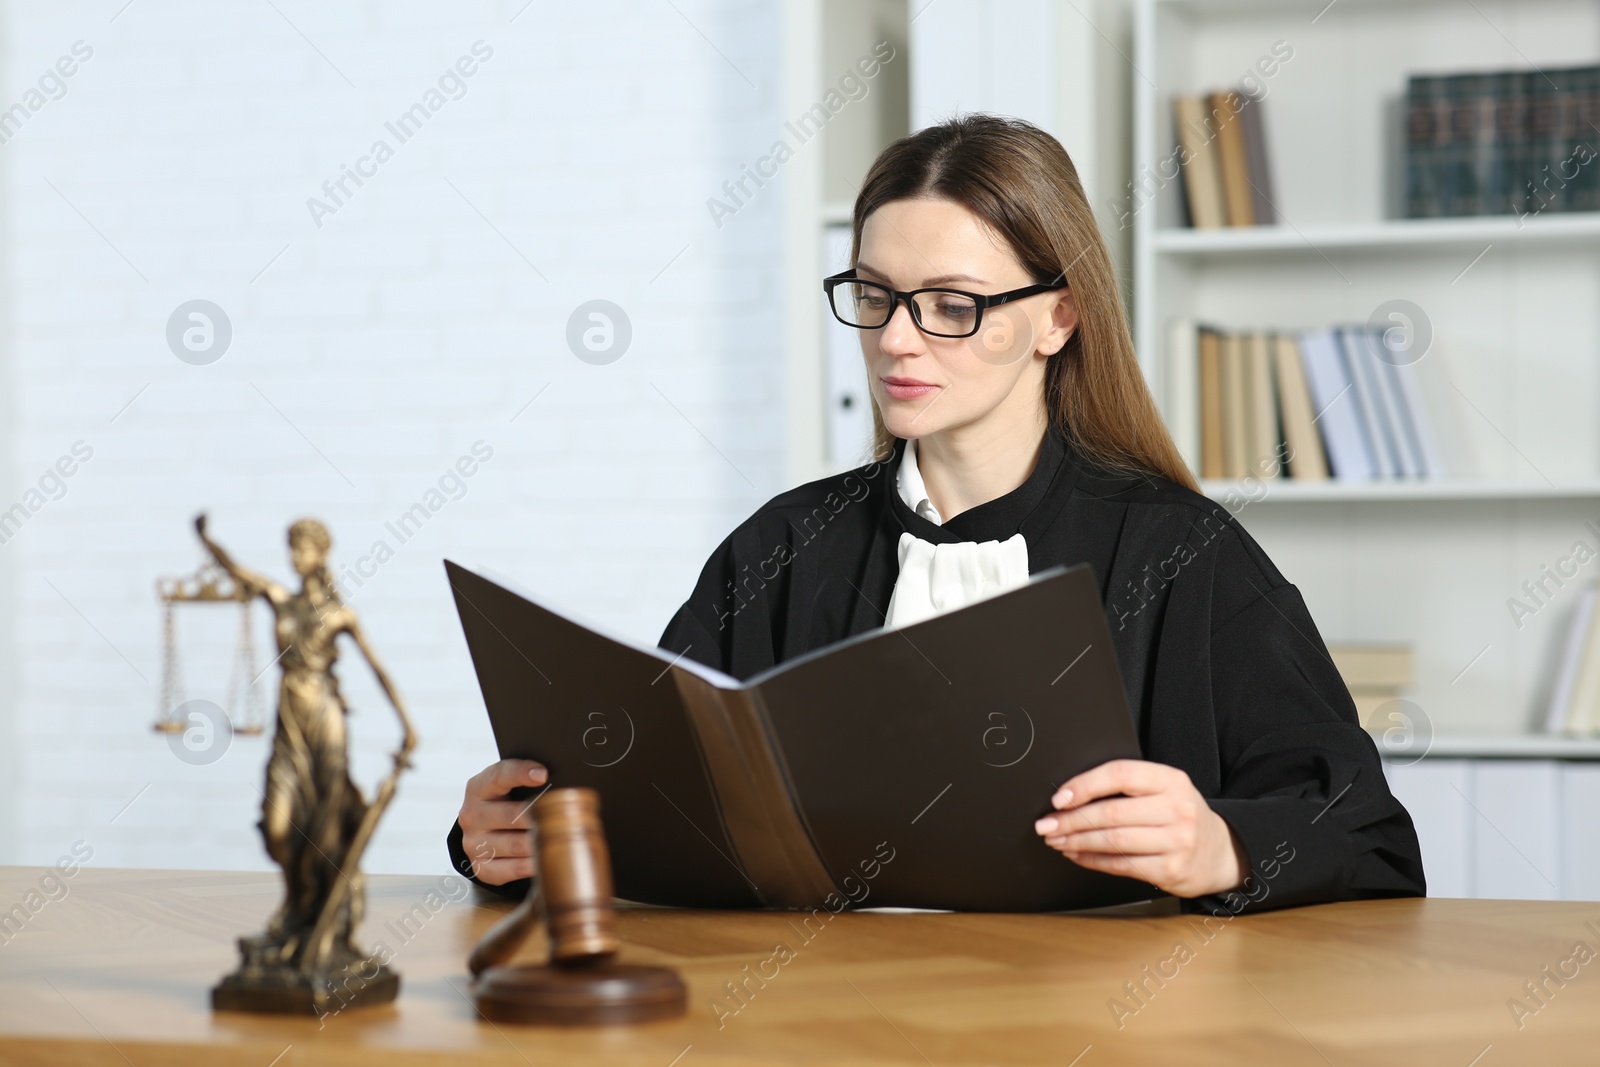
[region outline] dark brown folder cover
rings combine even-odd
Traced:
[[[1032,828],[1061,782],[1107,759],[1140,757],[1096,581],[1087,565],[1042,570],[1020,587],[898,630],[872,630],[791,659],[742,681],[667,652],[608,637],[448,560],[445,565],[501,756],[536,759],[549,766],[551,784],[599,790],[618,897],[646,903],[699,907],[829,908],[886,906],[988,911],[1043,911],[1098,907],[1160,896],[1146,883],[1085,870],[1046,846]]]

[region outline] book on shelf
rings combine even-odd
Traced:
[[[1357,642],[1329,644],[1328,649],[1335,665],[1349,688],[1370,691],[1390,690],[1398,692],[1414,684],[1414,653],[1410,645],[1403,643]]]
[[[1168,323],[1166,417],[1183,456],[1203,479],[1286,478],[1299,481],[1424,480],[1473,476],[1459,409],[1439,366],[1440,357],[1409,361],[1380,326],[1351,325],[1299,331],[1225,331],[1193,319],[1177,318]]]
[[[1408,439],[1417,461],[1428,477],[1444,477],[1452,473],[1443,460],[1446,448],[1458,455],[1463,451],[1457,442],[1448,444],[1441,439],[1439,429],[1442,424],[1431,413],[1418,372],[1397,358],[1393,361],[1382,361],[1382,368],[1393,381],[1405,417]],[[1441,395],[1438,402],[1448,409],[1452,407],[1447,396]],[[1386,334],[1379,333],[1379,343],[1386,343]],[[1436,388],[1443,385],[1435,380]]]
[[[1405,98],[1405,214],[1411,218],[1600,210],[1600,66],[1410,75]]]
[[[1229,226],[1255,226],[1254,203],[1241,113],[1245,99],[1237,92],[1225,90],[1209,94],[1207,102],[1216,137],[1217,155],[1227,222]]]
[[[1242,89],[1227,89],[1196,95],[1184,95],[1173,97],[1173,112],[1180,172],[1189,227],[1205,229],[1273,224],[1276,220],[1265,127],[1262,115],[1263,98]]]
[[[1567,623],[1543,726],[1549,735],[1592,736],[1600,732],[1600,625],[1596,625],[1597,585],[1589,582],[1579,592],[1577,602]]]
[[[1201,471],[1200,374],[1199,338],[1196,323],[1191,319],[1177,318],[1170,323],[1163,395],[1166,401],[1164,417],[1179,453],[1191,470]]]
[[[1340,353],[1352,384],[1351,395],[1358,409],[1358,419],[1363,429],[1362,438],[1377,476],[1390,479],[1408,475],[1400,463],[1388,407],[1378,371],[1378,361],[1368,349],[1366,331],[1361,327],[1342,327],[1334,330]]]
[[[1202,98],[1179,97],[1174,100],[1174,114],[1179,140],[1180,166],[1189,226],[1202,229],[1220,228],[1227,223],[1214,135],[1206,113],[1206,103]]]
[[[1264,478],[1277,478],[1281,468],[1278,446],[1283,437],[1275,394],[1271,339],[1264,331],[1249,334],[1244,341],[1248,396],[1248,456],[1259,457],[1255,473]]]
[[[1271,169],[1267,163],[1265,133],[1262,115],[1262,96],[1241,90],[1241,94],[1248,105],[1241,108],[1241,115],[1249,182],[1252,196],[1254,221],[1255,225],[1271,225],[1277,222],[1276,202]]]
[[[1358,404],[1352,395],[1353,384],[1335,333],[1331,328],[1307,331],[1300,336],[1300,348],[1313,408],[1317,413],[1317,422],[1333,478],[1360,481],[1375,477]]]
[[[1400,698],[1414,682],[1414,651],[1408,643],[1333,643],[1328,645],[1328,652],[1352,696],[1361,724],[1368,729],[1380,732],[1398,724],[1383,710],[1390,702]]]
[[[1224,447],[1222,465],[1224,477],[1235,479],[1244,477],[1251,466],[1248,397],[1246,382],[1245,354],[1241,336],[1235,333],[1220,334],[1222,397],[1222,426]]]
[[[1225,465],[1225,437],[1223,429],[1223,401],[1221,335],[1216,331],[1203,326],[1197,327],[1200,368],[1200,421],[1202,429],[1200,472],[1204,478],[1215,479],[1224,477]]]
[[[1272,337],[1278,392],[1278,402],[1285,443],[1289,478],[1299,481],[1326,481],[1329,476],[1328,466],[1311,401],[1298,341],[1291,335],[1278,334]]]

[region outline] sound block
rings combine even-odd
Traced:
[[[678,1016],[687,1011],[687,990],[679,976],[668,967],[603,963],[557,967],[525,965],[486,968],[474,985],[476,1007],[487,1018],[497,1022],[567,1025],[600,1025],[641,1022]]]

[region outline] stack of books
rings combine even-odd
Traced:
[[[1411,76],[1406,93],[1405,213],[1409,217],[1462,216],[1600,210],[1600,66],[1574,68]]]
[[[1188,211],[1187,224],[1198,229],[1275,224],[1276,214],[1265,141],[1261,98],[1242,90],[1224,90],[1201,96],[1174,98],[1174,114],[1178,143],[1174,153],[1179,163]]]
[[[1413,364],[1387,349],[1381,328],[1359,325],[1293,332],[1225,332],[1186,318],[1170,323],[1166,395],[1168,425],[1183,456],[1203,479],[1290,478],[1301,481],[1430,479],[1468,475],[1457,411],[1437,370],[1437,354]]]
[[[1600,735],[1600,625],[1596,624],[1597,587],[1591,583],[1579,589],[1577,602],[1567,629],[1546,715],[1545,729],[1548,734],[1582,737]],[[1537,587],[1548,597],[1553,591],[1545,580]],[[1530,595],[1530,611],[1543,605],[1538,598]]]
[[[1414,651],[1406,644],[1362,644],[1329,644],[1328,651],[1354,699],[1360,721],[1368,729],[1380,733],[1394,726],[1408,724],[1389,721],[1387,716],[1380,713],[1383,706],[1396,699],[1414,683]]]

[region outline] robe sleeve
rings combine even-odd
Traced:
[[[1213,625],[1209,641],[1209,680],[1221,778],[1220,791],[1207,801],[1237,835],[1250,861],[1251,875],[1237,891],[1187,900],[1185,909],[1229,914],[1318,902],[1426,894],[1419,844],[1410,816],[1388,788],[1377,746],[1359,722],[1354,703],[1296,587],[1285,582],[1243,531],[1223,553],[1213,580],[1230,588],[1213,590],[1212,604],[1228,615]]]

